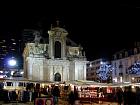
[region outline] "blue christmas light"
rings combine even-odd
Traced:
[[[129,72],[129,74],[140,74],[140,61],[138,61],[136,62],[128,68]]]
[[[112,69],[111,65],[106,64],[102,64],[99,69],[100,70],[96,70],[98,71],[96,72],[99,79],[103,80],[107,80],[109,77],[112,70]]]

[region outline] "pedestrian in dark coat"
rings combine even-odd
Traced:
[[[70,105],[74,105],[75,101],[75,95],[73,91],[71,91],[68,96],[68,101]]]
[[[54,105],[58,105],[58,97],[60,97],[60,91],[58,86],[54,86],[52,90],[53,99],[54,101]]]
[[[120,87],[117,91],[117,100],[119,105],[122,105],[123,99],[123,92],[121,88]]]
[[[140,88],[138,86],[136,89],[136,105],[140,105]]]

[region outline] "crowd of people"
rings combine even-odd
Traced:
[[[70,105],[75,105],[76,101],[79,100],[79,96],[78,91],[75,86],[74,89],[75,90],[71,90],[68,96],[68,101]]]
[[[56,85],[49,86],[42,88],[38,85],[36,87],[32,88],[26,88],[26,90],[8,90],[0,89],[0,100],[6,102],[16,101],[21,102],[32,102],[36,100],[36,98],[43,97],[50,98],[54,99],[53,100],[54,105],[58,105],[59,101],[59,98],[62,98],[62,94],[64,91],[64,94],[66,89],[68,93],[66,97],[67,97],[66,100],[69,104],[70,105],[74,105],[80,100],[78,90],[76,86],[74,86],[74,89],[72,89],[66,88],[62,89],[62,86]],[[118,105],[140,105],[140,88],[138,87],[133,88],[130,86],[126,86],[128,87],[119,88],[119,87],[114,90],[116,90],[115,93],[113,91],[114,97],[114,101],[117,101],[118,103]],[[43,94],[44,96],[41,95]]]
[[[116,96],[118,104],[121,105],[140,105],[140,88],[138,87],[137,86],[135,90],[134,90],[130,87],[132,86],[127,86],[129,87],[124,87],[124,90],[121,89],[123,88],[117,88]]]
[[[0,93],[3,93],[0,96],[1,101],[3,101],[7,103],[15,101],[20,102],[36,102],[34,101],[38,98],[44,97],[42,98],[46,97],[47,98],[52,98],[53,100],[54,105],[58,105],[59,98],[61,97],[61,86],[52,85],[51,87],[48,86],[44,88],[37,88],[39,87],[32,89],[26,88],[26,90],[16,90],[18,89],[12,90],[6,90],[2,89],[1,88]],[[75,86],[74,90],[67,90],[68,92],[67,97],[67,101],[69,104],[70,105],[74,105],[75,101],[78,100],[78,92]]]

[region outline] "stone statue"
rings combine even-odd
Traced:
[[[39,31],[34,31],[33,35],[35,36],[34,43],[35,41],[35,46],[39,46],[38,45],[40,42],[41,36]]]
[[[35,49],[34,53],[37,54],[43,54],[44,52],[44,45],[40,45],[42,44],[38,45],[34,47]]]
[[[85,51],[83,51],[83,55],[85,58],[86,54],[85,56]]]
[[[79,56],[83,56],[82,51],[83,53],[83,49],[81,45],[79,45]]]
[[[30,46],[30,48],[29,52],[30,50],[29,54],[33,54],[34,53],[33,50],[33,46]]]
[[[46,51],[44,51],[44,56],[48,58],[49,57],[48,50],[48,46],[46,46]]]

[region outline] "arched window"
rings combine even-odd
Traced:
[[[58,41],[56,41],[55,44],[55,58],[61,58],[61,43]]]
[[[61,81],[61,77],[60,73],[56,73],[54,77],[54,81]]]

